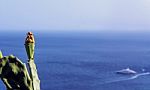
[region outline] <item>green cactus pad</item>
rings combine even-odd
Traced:
[[[2,52],[0,50],[0,59],[3,58]]]

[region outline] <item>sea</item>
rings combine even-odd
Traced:
[[[68,31],[62,32],[50,32],[34,31],[35,40],[36,44],[35,45],[35,61],[37,68],[41,86],[41,90],[150,90],[150,36],[150,32],[66,32]],[[26,38],[26,32],[20,31],[16,32],[2,32],[0,35],[0,48],[4,56],[12,54],[19,58],[23,63],[27,63],[27,59],[28,60],[24,46],[25,36]],[[126,75],[122,74],[117,74],[116,71],[120,70],[129,68],[137,72],[137,74]],[[0,79],[0,90],[6,90],[5,86]]]

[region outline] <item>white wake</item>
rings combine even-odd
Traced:
[[[132,80],[137,78],[141,76],[150,75],[150,72],[146,72],[144,73],[140,73],[130,77],[118,77],[110,79],[108,79],[105,81],[100,84],[105,84],[117,82],[123,81]]]

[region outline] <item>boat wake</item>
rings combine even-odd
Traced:
[[[150,72],[144,72],[146,73],[141,73],[133,75],[134,76],[125,77],[121,76],[123,77],[118,77],[110,79],[108,79],[101,84],[106,84],[118,82],[124,81],[131,80],[135,79],[141,76],[150,75]]]
[[[145,72],[147,73],[141,73],[133,76],[129,79],[135,79],[139,77],[140,76],[149,75],[150,73],[150,72]]]

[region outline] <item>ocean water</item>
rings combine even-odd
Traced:
[[[150,33],[100,33],[102,32],[96,33],[79,33],[81,32],[75,33],[56,33],[52,32],[46,33],[35,32],[36,45],[35,54],[35,62],[37,66],[38,71],[41,82],[41,90],[150,90],[150,74],[149,76],[150,68]],[[13,54],[20,59],[25,63],[27,62],[27,57],[25,51],[24,44],[25,36],[26,36],[24,32],[17,32],[13,33],[9,33],[0,35],[0,48],[5,56],[8,55]],[[123,69],[129,67],[138,73],[135,75],[120,75],[115,73],[115,71]],[[0,80],[0,90],[5,90],[4,84]]]

